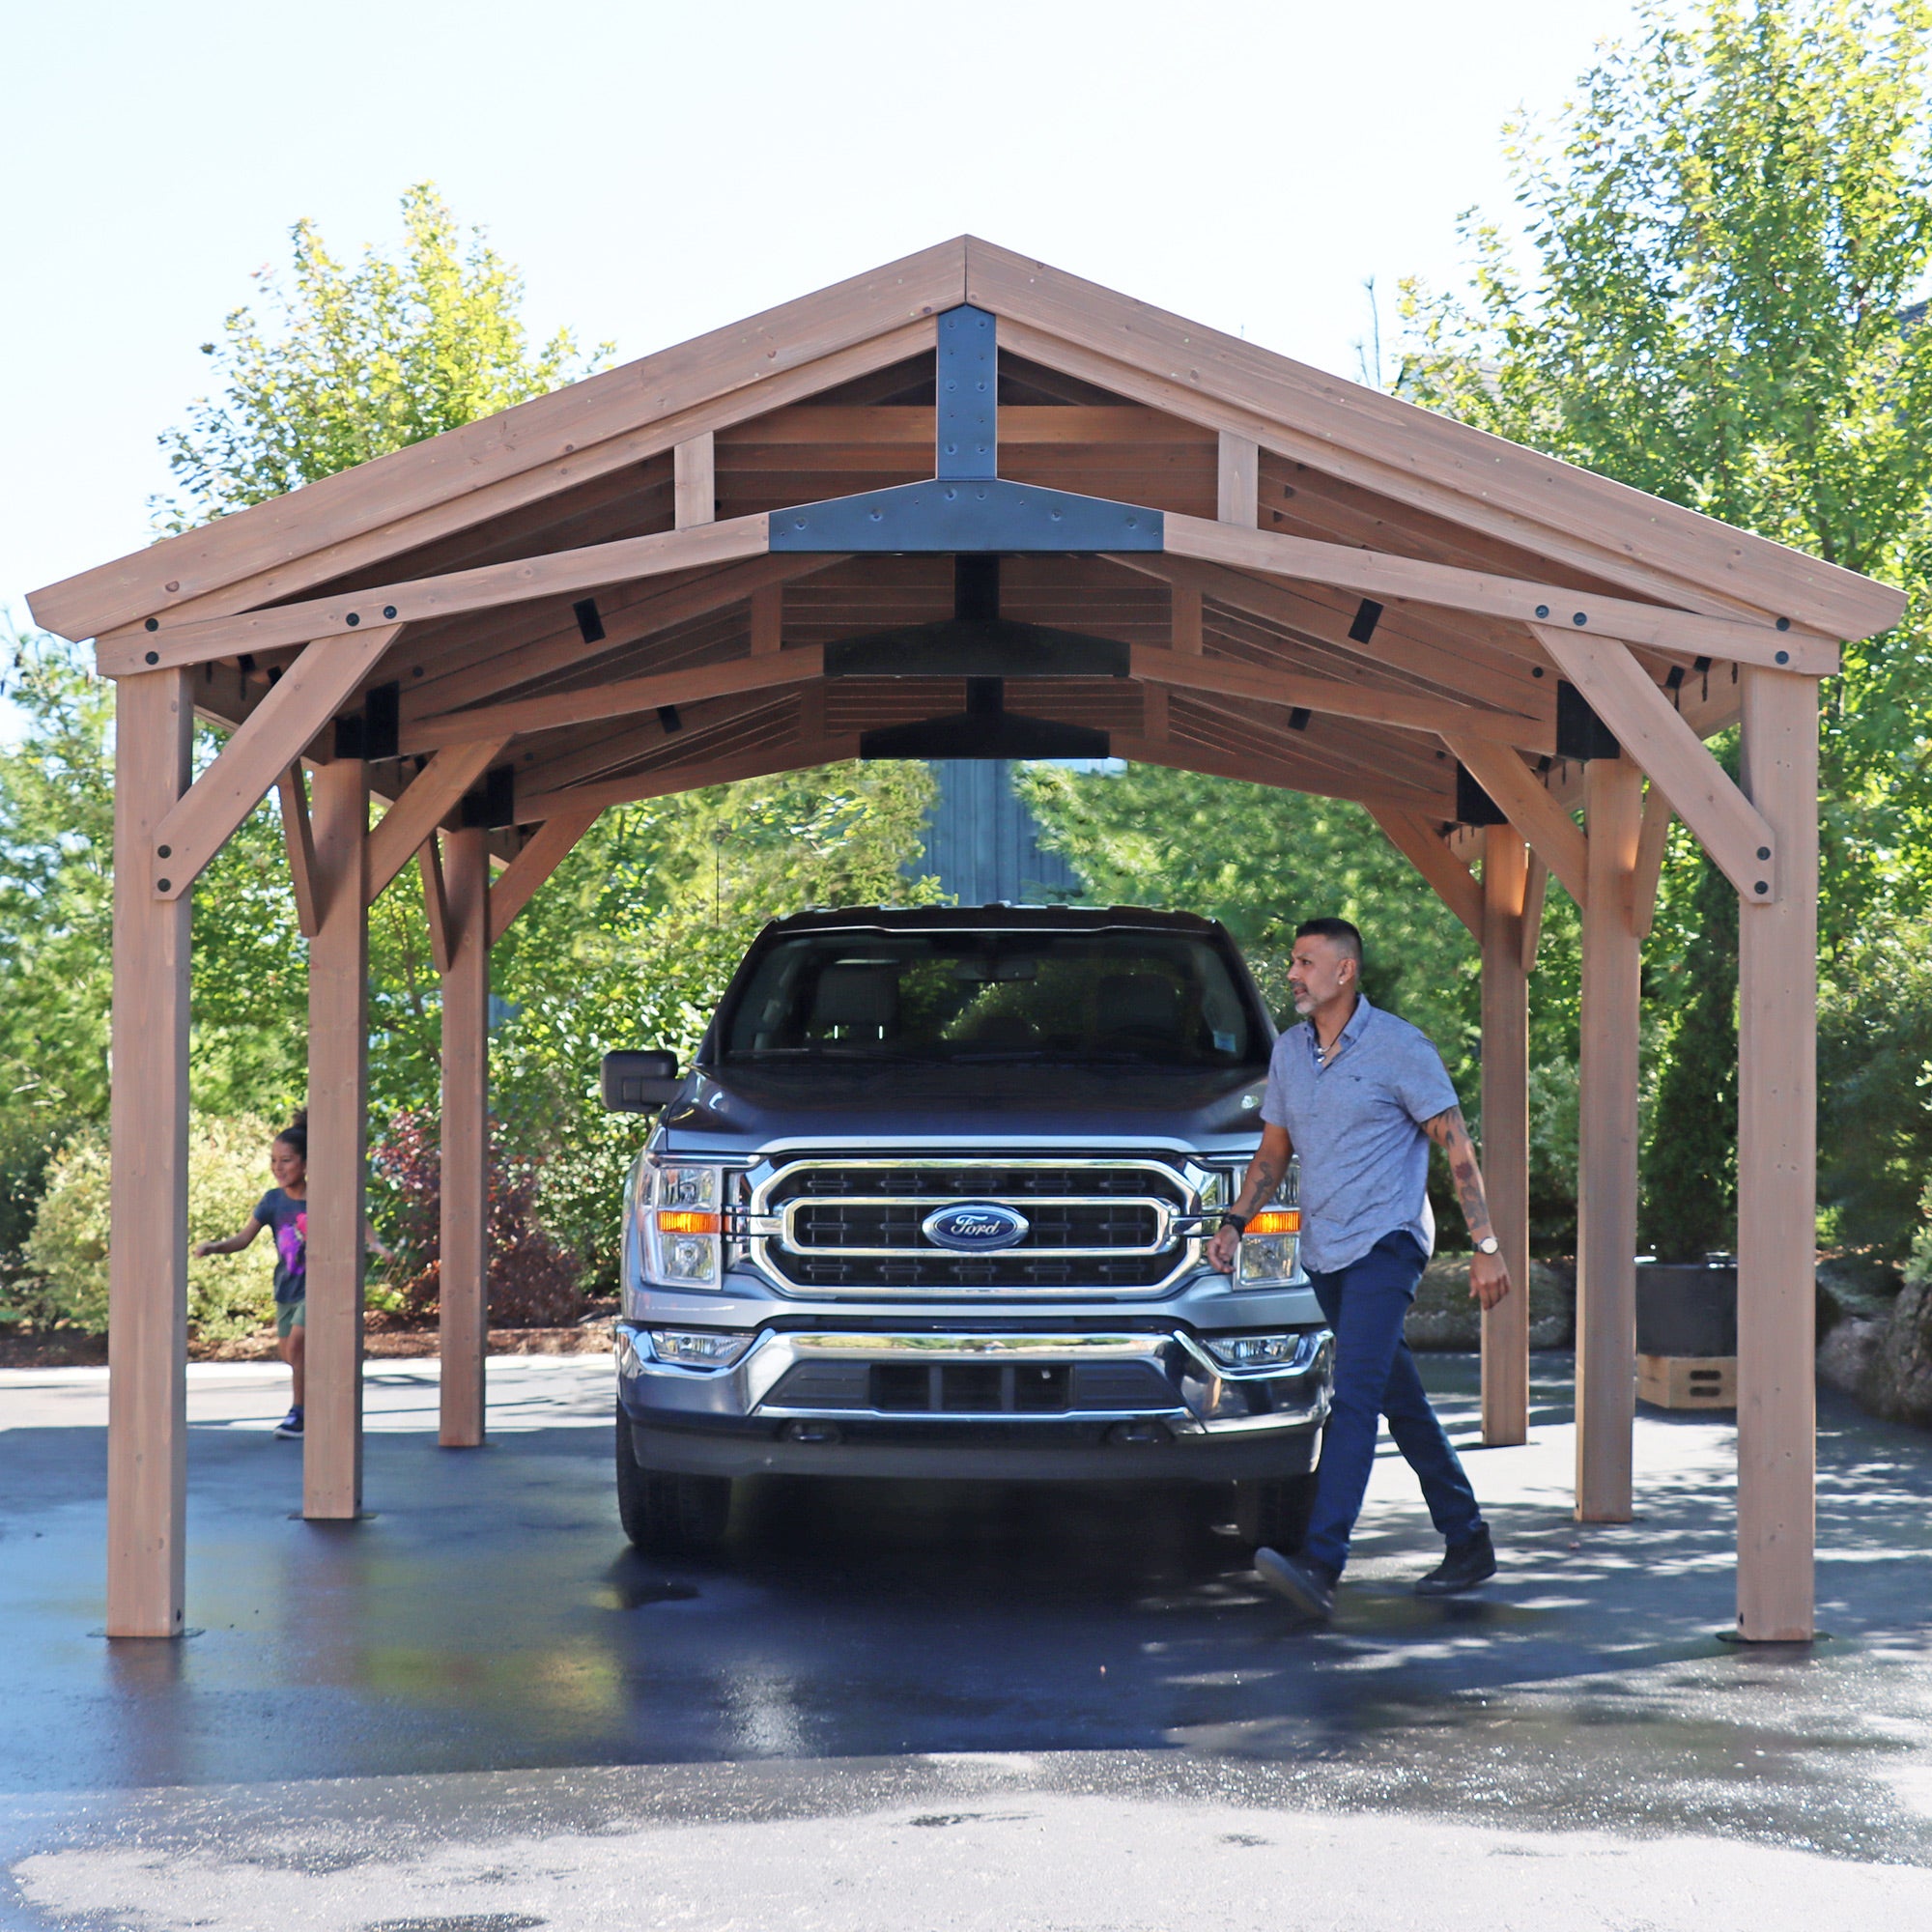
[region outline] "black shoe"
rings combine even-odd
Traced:
[[[273,1432],[275,1436],[286,1439],[300,1439],[303,1435],[303,1408],[298,1406],[293,1407]]]
[[[1466,1540],[1449,1545],[1442,1562],[1414,1584],[1414,1593],[1424,1596],[1448,1596],[1469,1590],[1496,1574],[1497,1565],[1490,1529],[1485,1525]]]
[[[1310,1618],[1324,1622],[1331,1616],[1338,1573],[1318,1560],[1306,1556],[1281,1553],[1264,1546],[1256,1550],[1255,1567],[1263,1581]]]

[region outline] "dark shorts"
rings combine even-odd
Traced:
[[[279,1338],[286,1340],[296,1326],[305,1326],[305,1300],[298,1300],[290,1302],[276,1302],[275,1307],[276,1328]]]

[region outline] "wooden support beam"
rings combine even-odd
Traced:
[[[761,514],[399,582],[229,616],[161,625],[154,634],[138,628],[112,633],[99,640],[96,663],[102,675],[121,676],[143,668],[151,657],[160,666],[195,664],[242,652],[256,653],[354,632],[380,623],[437,619],[589,590],[685,570],[706,568],[767,553],[768,518]]]
[[[441,1058],[440,1304],[440,1443],[446,1447],[477,1447],[484,1442],[488,1313],[488,1050],[490,880],[486,831],[467,828],[447,835],[447,881],[452,940],[450,965],[442,976]]]
[[[1630,759],[1596,759],[1584,767],[1589,866],[1588,896],[1582,912],[1579,1080],[1577,1362],[1576,1516],[1584,1521],[1628,1521],[1632,1515],[1632,1463],[1635,1365],[1634,1304],[1638,1168],[1638,1048],[1640,947],[1626,918],[1626,878],[1634,863],[1639,833],[1641,774]]]
[[[185,1588],[187,1126],[191,900],[156,897],[147,886],[154,836],[188,784],[193,699],[185,674],[170,670],[124,680],[116,692],[110,1209],[106,1634],[113,1637],[178,1637],[183,1634]]]
[[[1197,584],[1177,582],[1172,585],[1171,626],[1172,647],[1175,653],[1199,657],[1204,649],[1202,591]]]
[[[1534,625],[1543,620],[1680,653],[1776,666],[1781,652],[1789,667],[1822,676],[1838,669],[1838,646],[1830,639],[1611,597],[1279,533],[1251,530],[1170,512],[1164,519],[1166,552],[1283,578],[1325,583],[1390,602],[1406,600]]]
[[[751,650],[754,657],[776,656],[781,651],[784,600],[783,582],[773,582],[753,592],[751,599]]]
[[[1456,705],[1430,696],[1249,664],[1227,657],[1208,657],[1137,644],[1130,646],[1130,673],[1134,678],[1398,727],[1439,737],[1448,727],[1502,745],[1531,746],[1549,737],[1549,728],[1543,721],[1468,705]]]
[[[439,836],[431,835],[417,847],[416,858],[424,893],[425,916],[433,962],[439,974],[445,976],[451,971],[455,938]]]
[[[1586,904],[1591,886],[1586,836],[1514,751],[1449,729],[1443,739],[1499,810],[1504,811],[1580,908]]]
[[[156,828],[154,848],[133,876],[151,880],[159,897],[172,898],[186,893],[225,842],[374,668],[402,627],[383,625],[367,632],[311,641],[246,720],[235,729],[217,756]]]
[[[1419,874],[1481,944],[1485,939],[1484,892],[1465,865],[1453,853],[1429,821],[1413,813],[1372,808],[1372,816],[1395,847],[1410,860]]]
[[[436,753],[369,833],[365,892],[370,904],[387,888],[450,811],[483,776],[507,742],[508,733],[501,731],[447,747]]]
[[[1436,803],[1412,787],[1393,781],[1378,782],[1372,775],[1353,776],[1336,768],[1271,753],[1236,752],[1202,742],[1197,732],[1181,733],[1170,711],[1170,739],[1161,741],[1116,731],[1109,732],[1112,753],[1122,758],[1321,796],[1347,799],[1371,808],[1429,814]]]
[[[1816,1050],[1818,688],[1811,678],[1747,668],[1743,675],[1743,758],[1748,795],[1778,834],[1783,892],[1775,906],[1743,913],[1740,939],[1738,1494],[1738,1632],[1749,1641],[1804,1640],[1814,1635],[1816,1142]]]
[[[340,759],[316,770],[313,814],[320,922],[309,954],[308,1231],[306,1248],[306,1408],[303,1452],[303,1516],[314,1520],[353,1520],[360,1511],[362,1465],[361,1397],[366,1139],[367,923],[365,880],[368,806],[367,767],[358,759]]]
[[[1218,435],[1218,521],[1253,529],[1258,525],[1259,496],[1259,450],[1255,440],[1224,431]]]
[[[858,756],[858,736],[820,737],[789,738],[784,743],[688,764],[662,766],[633,775],[536,795],[519,804],[519,812],[534,820],[568,811],[596,813],[612,807],[775,773],[802,769]]]
[[[1627,913],[1632,930],[1640,942],[1649,938],[1654,927],[1657,899],[1673,810],[1668,800],[1653,779],[1646,791],[1640,824],[1636,859],[1629,878]]]
[[[1745,906],[1772,904],[1777,896],[1776,847],[1772,829],[1626,647],[1611,639],[1583,637],[1537,625],[1536,634],[1561,668],[1738,890]]]
[[[679,530],[713,523],[716,518],[716,479],[715,438],[708,430],[674,446],[674,523]]]
[[[1487,1446],[1510,1446],[1526,1442],[1529,1401],[1530,1259],[1529,1246],[1528,1009],[1523,924],[1530,860],[1523,838],[1513,827],[1492,825],[1483,829],[1481,1130],[1485,1188],[1512,1292],[1481,1318],[1481,1406],[1483,1439]]]
[[[308,808],[306,782],[299,760],[293,761],[280,775],[277,781],[285,844],[289,860],[292,888],[297,909],[298,930],[304,937],[313,938],[319,927],[314,881],[315,856]]]
[[[494,948],[536,892],[601,815],[598,810],[586,808],[557,811],[547,817],[492,885],[489,895],[489,942]]]
[[[406,753],[466,744],[493,732],[498,749],[508,737],[616,718],[668,705],[680,705],[801,682],[822,674],[823,647],[814,643],[773,654],[758,654],[530,697],[428,719],[405,728],[403,738]]]
[[[1522,927],[1522,965],[1525,976],[1534,973],[1543,923],[1549,869],[1541,855],[1532,850],[1529,855]]]

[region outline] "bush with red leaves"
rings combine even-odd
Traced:
[[[499,1123],[492,1121],[488,1180],[489,1316],[492,1326],[556,1326],[574,1322],[583,1312],[579,1259],[543,1230],[536,1215],[540,1177],[534,1162],[505,1157]],[[440,1313],[440,1122],[428,1110],[406,1110],[395,1116],[387,1135],[373,1151],[372,1159],[380,1189],[387,1198],[383,1217],[395,1257],[390,1275],[406,1319],[428,1321]]]

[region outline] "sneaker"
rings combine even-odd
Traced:
[[[1414,1593],[1425,1596],[1449,1596],[1469,1590],[1496,1574],[1497,1564],[1490,1529],[1485,1524],[1468,1539],[1448,1545],[1442,1563],[1414,1583]]]
[[[1255,1567],[1263,1581],[1310,1618],[1324,1622],[1331,1616],[1338,1573],[1318,1560],[1302,1555],[1284,1554],[1264,1546],[1256,1550]]]
[[[303,1408],[297,1406],[292,1407],[273,1432],[275,1437],[300,1439],[303,1435]]]

